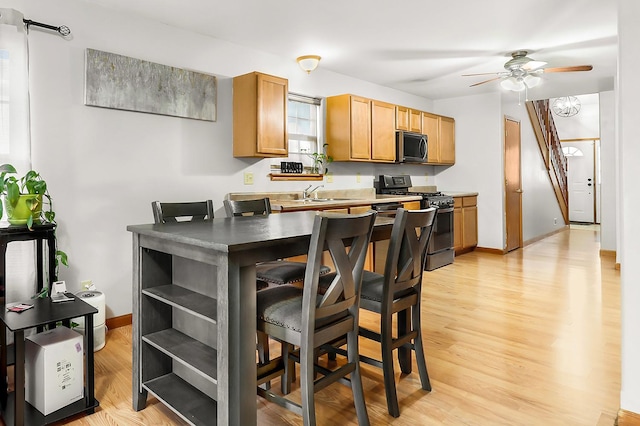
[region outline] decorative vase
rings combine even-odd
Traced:
[[[23,225],[27,224],[28,218],[32,215],[34,223],[40,223],[40,220],[42,208],[42,195],[38,194],[26,194],[24,195],[20,195],[15,206],[12,206],[5,197],[4,202],[8,220],[10,224],[17,225]]]

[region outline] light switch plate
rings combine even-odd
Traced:
[[[244,175],[244,184],[247,185],[253,185],[254,181],[253,173],[249,172],[245,172]]]

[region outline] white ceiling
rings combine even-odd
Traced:
[[[474,87],[469,85],[491,78],[491,76],[464,77],[460,74],[504,71],[503,65],[514,50],[528,50],[532,59],[548,62],[548,67],[592,64],[593,71],[546,74],[542,85],[529,91],[529,98],[546,98],[571,94],[594,93],[603,90],[612,90],[617,58],[617,2],[609,0],[538,0],[534,1],[474,0],[227,0],[84,0],[120,10],[276,55],[291,61],[303,54],[320,54],[322,68],[431,99],[440,99],[502,90],[497,81]]]

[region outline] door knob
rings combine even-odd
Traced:
[[[516,189],[515,192],[517,193],[521,193],[524,191],[521,189]]]

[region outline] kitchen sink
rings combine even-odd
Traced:
[[[327,202],[332,201],[347,201],[351,199],[343,198],[308,198],[306,199],[301,199],[287,200],[290,201],[304,203]]]

